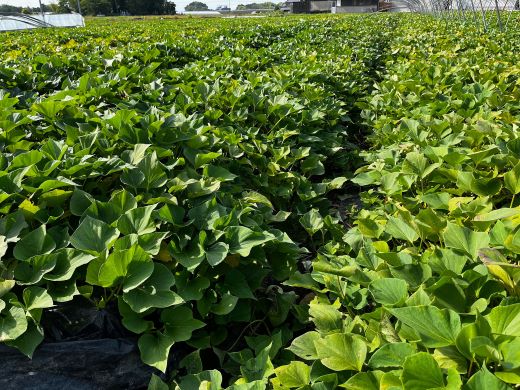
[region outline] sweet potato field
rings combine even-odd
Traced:
[[[326,16],[222,19],[130,20],[92,20],[86,28],[43,30],[2,34],[0,45],[0,341],[31,358],[41,344],[82,337],[79,325],[55,320],[78,310],[103,313],[119,336],[136,341],[143,363],[155,368],[148,389],[262,389],[451,390],[512,389],[520,384],[520,215],[520,63],[520,31],[483,34],[473,28],[419,15]]]

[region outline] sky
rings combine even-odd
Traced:
[[[230,3],[233,10],[238,4],[245,4],[255,2],[255,0],[200,0],[207,4],[210,9],[213,9],[220,5],[224,5],[229,6]],[[39,4],[38,0],[0,0],[0,5],[3,4],[19,6],[37,7]],[[185,6],[193,0],[173,0],[177,7],[177,10],[181,12],[183,11]],[[50,4],[54,2],[51,0],[42,0],[42,4]],[[256,2],[261,2],[264,0],[256,0]]]

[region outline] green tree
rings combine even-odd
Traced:
[[[57,9],[58,12],[63,13],[69,13],[73,11],[77,12],[77,9],[76,2],[72,0],[58,0]]]
[[[171,15],[175,15],[176,13],[176,6],[174,2],[170,1],[166,1],[165,3],[164,10],[164,14]]]
[[[126,12],[133,15],[152,15],[175,14],[176,8],[174,2],[166,0],[80,0],[80,4],[82,9],[82,14],[87,15],[96,15],[100,14],[109,15],[118,15]],[[59,0],[55,8],[57,12],[66,12],[77,11],[77,0]]]
[[[111,0],[81,0],[80,3],[82,10],[83,15],[97,15],[102,14],[107,15],[113,13],[112,2]]]
[[[247,5],[241,4],[237,5],[236,10],[245,10],[264,9],[274,9],[272,10],[279,8],[279,7],[276,3],[270,2],[264,2],[262,3],[253,3],[245,4]]]
[[[209,9],[207,5],[205,3],[197,1],[194,1],[190,3],[185,7],[186,12],[187,11],[205,11]]]
[[[21,7],[18,7],[10,5],[0,5],[0,12],[21,12]]]
[[[172,3],[165,0],[126,0],[126,11],[133,15],[160,15],[168,13],[167,11],[172,9],[170,3],[173,4],[173,9],[175,8],[175,4]]]

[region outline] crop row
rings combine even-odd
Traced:
[[[250,374],[240,373],[238,355],[249,356],[247,365],[255,365],[253,351],[265,343],[267,333],[278,340],[280,349],[301,326],[296,316],[303,316],[307,306],[291,289],[280,284],[294,273],[306,252],[307,234],[320,208],[327,213],[327,193],[340,188],[347,179],[330,173],[352,171],[357,149],[351,142],[360,130],[349,117],[360,113],[352,103],[367,92],[387,41],[384,33],[368,34],[364,19],[288,19],[263,24],[229,21],[217,28],[211,21],[193,21],[180,26],[160,21],[127,26],[123,33],[109,25],[95,25],[90,29],[12,34],[1,44],[7,55],[0,65],[1,147],[1,305],[0,340],[30,356],[46,336],[47,341],[69,337],[72,331],[49,320],[72,310],[115,313],[126,330],[137,336],[143,362],[165,372],[172,346],[186,358],[169,368],[191,373],[219,358],[228,376],[265,381],[253,367]]]
[[[321,380],[347,389],[507,389],[520,383],[518,351],[520,344],[520,273],[517,258],[520,249],[518,228],[520,211],[515,196],[520,192],[518,120],[520,112],[519,49],[514,30],[510,35],[483,35],[469,27],[457,26],[455,30],[443,34],[442,22],[423,17],[408,17],[394,35],[381,80],[376,81],[373,92],[357,104],[364,109],[360,116],[372,133],[368,139],[371,147],[363,153],[365,162],[351,181],[362,187],[362,205],[346,230],[322,247],[313,263],[312,280],[305,275],[293,276],[298,286],[304,277],[307,287],[317,293],[308,310],[315,329],[296,338],[289,349],[309,365],[297,360],[276,369],[274,383],[282,388],[297,387],[283,385],[297,376],[299,386],[312,386]]]
[[[114,25],[97,21],[85,29],[9,34],[0,47],[7,54],[0,63],[0,340],[30,356],[41,342],[70,337],[71,329],[57,327],[51,318],[79,307],[84,311],[103,312],[119,318],[127,336],[136,335],[142,360],[164,374],[152,377],[151,388],[314,389],[506,389],[519,383],[520,312],[517,255],[520,250],[519,216],[520,154],[517,126],[520,106],[518,33],[483,35],[471,27],[455,26],[448,33],[442,21],[415,15],[358,17],[267,18],[262,20],[214,20],[152,21]]]

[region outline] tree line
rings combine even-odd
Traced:
[[[175,3],[168,0],[80,0],[82,14],[87,15],[148,15],[172,15],[176,13]],[[58,0],[57,8],[58,12],[64,12],[77,11],[77,0]]]
[[[236,8],[236,10],[245,10],[266,9],[278,10],[283,3],[278,4],[271,2],[265,2],[261,3],[239,4]],[[185,11],[206,11],[210,9],[205,3],[198,1],[194,1],[190,3],[185,7]],[[230,9],[226,7],[226,9]],[[219,10],[219,8],[216,9]]]
[[[0,5],[0,12],[13,13],[23,13],[30,14],[39,13],[40,11],[40,7],[25,7],[9,5]],[[42,7],[44,12],[54,12],[56,8],[57,4],[52,4],[50,5],[43,5]]]

